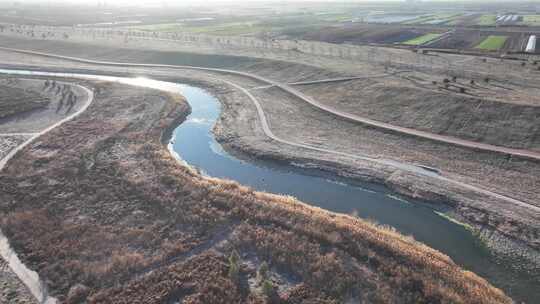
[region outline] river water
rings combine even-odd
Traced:
[[[185,122],[175,130],[169,148],[190,165],[198,168],[210,176],[234,180],[258,190],[279,194],[291,195],[305,202],[328,210],[355,215],[394,227],[402,233],[408,235],[448,255],[457,263],[466,269],[479,274],[517,300],[529,303],[540,303],[540,279],[510,266],[518,261],[507,260],[502,262],[494,257],[472,233],[464,227],[448,220],[437,213],[446,211],[428,204],[403,198],[380,185],[353,182],[349,180],[339,179],[319,171],[304,169],[290,165],[271,162],[240,160],[224,151],[212,134],[212,129],[221,111],[219,101],[213,96],[201,89],[188,86],[181,86],[181,91],[192,107],[192,113]]]
[[[450,221],[438,214],[446,210],[421,202],[405,199],[382,186],[373,184],[353,182],[310,169],[304,169],[288,164],[263,161],[245,161],[238,159],[224,151],[212,134],[212,129],[221,111],[219,101],[205,90],[190,86],[158,81],[142,78],[127,78],[82,74],[35,72],[0,69],[0,73],[23,75],[43,75],[112,81],[170,91],[179,92],[185,96],[192,108],[192,113],[187,120],[174,130],[169,150],[192,166],[198,168],[210,176],[234,180],[257,190],[293,196],[306,203],[336,212],[350,214],[391,226],[406,235],[411,235],[416,239],[446,254],[465,269],[475,272],[503,290],[517,301],[524,301],[531,304],[540,303],[540,277],[526,273],[526,266],[515,267],[519,261],[507,259],[503,261],[494,257],[472,233],[463,226]]]

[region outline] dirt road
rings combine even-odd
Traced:
[[[397,126],[390,124],[376,121],[371,119],[340,111],[320,103],[313,98],[302,93],[288,85],[284,84],[250,73],[224,69],[198,67],[178,65],[151,64],[128,63],[104,61],[99,61],[67,56],[24,50],[0,47],[1,50],[11,51],[24,54],[29,54],[74,61],[82,63],[127,67],[146,67],[190,69],[217,72],[238,75],[251,78],[268,84],[277,87],[290,94],[322,110],[340,117],[356,122],[390,131],[397,132],[402,134],[409,135],[445,143],[473,149],[499,153],[520,157],[528,158],[536,160],[540,160],[540,153],[528,150],[516,149],[475,142],[448,136],[435,134],[423,131]]]

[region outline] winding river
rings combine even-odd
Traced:
[[[215,177],[231,179],[261,191],[294,196],[302,201],[331,211],[355,215],[394,227],[402,233],[408,235],[448,255],[459,265],[480,275],[517,300],[532,303],[540,303],[540,278],[528,274],[524,271],[517,270],[509,265],[519,262],[509,260],[501,261],[495,258],[469,230],[438,215],[445,210],[424,203],[403,198],[380,185],[352,182],[311,169],[304,169],[294,166],[272,162],[256,161],[243,161],[227,153],[215,139],[211,131],[221,112],[219,100],[200,88],[182,85],[180,89],[192,107],[192,115],[174,131],[169,149],[189,164],[202,170],[205,174]]]
[[[516,265],[517,261],[507,259],[503,261],[494,257],[471,232],[463,226],[450,221],[438,214],[446,210],[421,202],[405,199],[379,185],[355,182],[337,178],[315,170],[302,168],[288,164],[260,161],[243,161],[227,153],[215,139],[211,131],[221,112],[219,100],[202,89],[190,86],[141,78],[126,78],[92,75],[4,70],[0,72],[5,74],[57,76],[112,81],[178,92],[185,96],[192,108],[192,113],[187,120],[175,129],[168,149],[190,165],[198,168],[206,174],[215,177],[230,179],[252,187],[257,190],[293,196],[307,203],[332,211],[354,215],[394,227],[403,234],[411,235],[416,239],[448,255],[459,265],[480,275],[518,301],[524,301],[531,304],[540,302],[540,278],[527,273],[525,265]]]

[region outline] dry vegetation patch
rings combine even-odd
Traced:
[[[349,299],[359,299],[374,303],[511,303],[510,299],[476,275],[462,270],[447,257],[394,231],[346,216],[336,215],[300,203],[291,198],[255,192],[236,183],[203,177],[178,163],[160,142],[164,129],[182,120],[189,111],[187,104],[155,91],[112,84],[93,84],[99,87],[95,101],[83,115],[38,140],[12,161],[0,176],[0,226],[24,262],[39,272],[55,296],[67,303],[143,303],[265,303],[337,303]],[[254,258],[269,265],[270,276],[260,282],[261,288],[250,289],[247,280],[256,274],[247,265]]]
[[[20,114],[31,111],[45,108],[49,103],[49,99],[36,92],[22,89],[3,84],[0,84],[0,92],[3,92],[0,96],[0,120],[11,117],[14,115]]]

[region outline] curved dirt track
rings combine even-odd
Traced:
[[[221,79],[217,79],[230,85],[244,93],[253,102],[256,107],[258,115],[262,125],[263,130],[266,136],[278,142],[293,146],[312,150],[327,153],[337,154],[355,159],[359,159],[373,162],[393,167],[402,170],[426,176],[444,181],[472,191],[490,196],[494,198],[503,200],[507,202],[521,206],[535,211],[540,213],[540,207],[535,206],[525,202],[502,195],[465,183],[447,178],[420,167],[390,160],[380,159],[373,158],[356,154],[352,154],[339,151],[321,148],[305,144],[294,142],[279,138],[271,130],[262,107],[257,98],[250,93],[249,90],[229,81]]]
[[[510,148],[476,142],[457,138],[449,136],[440,135],[414,129],[397,126],[390,124],[377,121],[349,113],[340,111],[320,103],[313,98],[302,93],[288,85],[284,84],[250,73],[225,69],[197,67],[192,66],[157,64],[128,63],[92,60],[81,58],[17,49],[4,47],[0,47],[0,50],[10,51],[25,54],[42,56],[52,58],[68,60],[82,63],[124,67],[149,67],[181,69],[186,69],[224,73],[242,76],[257,80],[279,88],[286,92],[319,109],[337,116],[351,121],[382,129],[407,135],[414,136],[439,142],[468,148],[472,149],[499,153],[536,160],[540,160],[540,153],[534,151]]]
[[[13,253],[9,247],[8,242],[0,230],[0,243],[5,242],[0,248],[0,255],[4,260],[8,261],[8,265],[11,269],[27,287],[30,292],[36,299],[39,303],[50,304],[58,303],[56,299],[49,296],[46,289],[39,278],[38,274],[31,270],[21,263],[17,256]],[[0,171],[2,171],[6,165],[8,161],[12,159],[17,153],[37,139],[39,137],[49,132],[63,124],[74,119],[85,111],[90,105],[94,98],[93,91],[83,86],[74,84],[70,84],[78,87],[86,93],[86,97],[83,105],[79,110],[39,132],[37,133],[28,133],[31,137],[8,153],[3,159],[0,159]]]
[[[540,213],[540,207],[535,206],[528,203],[465,183],[447,178],[439,174],[415,165],[400,162],[387,159],[380,159],[358,154],[353,154],[335,150],[322,148],[302,143],[295,142],[280,138],[273,133],[268,123],[262,106],[258,99],[250,92],[250,90],[230,81],[219,78],[213,78],[213,79],[224,83],[237,89],[247,96],[257,109],[257,114],[262,126],[263,131],[266,136],[277,142],[297,147],[325,153],[329,153],[348,157],[353,159],[357,159],[376,163],[427,177],[436,179],[479,193],[517,205]],[[70,74],[72,78],[86,79],[84,74]],[[36,133],[35,137],[39,137],[42,133]],[[0,163],[0,171],[5,164]],[[43,77],[48,72],[42,72]],[[36,75],[40,75],[40,72],[35,72]],[[20,148],[24,147],[25,143]]]
[[[82,107],[71,115],[57,122],[43,130],[39,132],[35,133],[18,133],[0,134],[1,135],[31,135],[31,137],[22,144],[17,147],[8,153],[4,158],[0,160],[0,172],[4,168],[8,161],[15,156],[17,152],[21,150],[32,142],[39,137],[47,133],[61,125],[75,118],[84,112],[88,107],[91,103],[94,97],[93,92],[89,89],[83,86],[79,85],[74,85],[85,91],[87,95],[86,101]]]
[[[540,212],[540,207],[500,194],[472,185],[445,177],[441,175],[414,165],[399,162],[387,159],[379,159],[373,158],[363,155],[347,153],[335,150],[326,149],[301,143],[294,142],[279,138],[271,131],[262,107],[259,101],[251,94],[249,90],[235,83],[219,78],[214,79],[225,83],[241,91],[253,102],[257,109],[258,115],[262,125],[264,134],[277,142],[301,148],[310,149],[310,150],[344,156],[354,159],[364,160],[392,167],[397,169],[427,177],[437,179],[447,183],[455,185],[459,187],[516,205],[523,207],[535,212]],[[70,74],[74,78],[80,78],[84,79],[84,75],[77,77],[77,74]],[[209,70],[205,68],[199,68],[203,70]],[[55,54],[50,56],[56,57]],[[39,75],[38,71],[35,75]],[[214,69],[210,69],[212,72]]]

